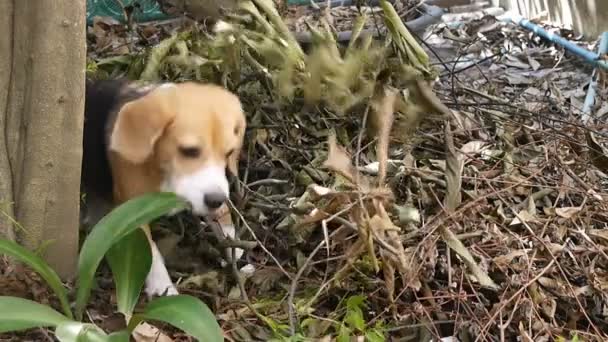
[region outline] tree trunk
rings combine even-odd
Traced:
[[[73,275],[77,258],[78,242],[81,154],[86,60],[85,20],[86,10],[86,1],[46,1],[0,0],[0,100],[0,235],[10,238],[17,238],[27,247],[32,249],[44,246],[44,257],[64,278]]]

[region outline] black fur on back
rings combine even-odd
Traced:
[[[81,182],[86,193],[111,201],[112,197],[112,177],[107,154],[108,132],[108,122],[122,101],[121,98],[128,81],[124,80],[104,80],[100,81],[86,80],[85,111],[83,137],[83,152]]]

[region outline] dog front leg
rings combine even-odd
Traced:
[[[152,262],[150,270],[145,282],[145,291],[149,298],[154,296],[171,295],[177,295],[178,292],[170,277],[162,256],[157,246],[151,236],[150,227],[147,225],[141,228],[144,229],[150,245],[152,257]]]

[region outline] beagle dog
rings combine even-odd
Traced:
[[[142,86],[122,80],[88,81],[86,87],[82,175],[83,190],[87,197],[87,216],[84,221],[94,224],[113,207],[143,193],[163,191],[173,192],[188,202],[193,213],[200,216],[217,216],[225,234],[233,238],[235,233],[226,204],[229,194],[227,171],[237,176],[238,159],[244,136],[246,121],[240,101],[236,95],[219,86],[189,82],[177,84],[166,84]],[[149,227],[142,227],[146,231],[152,250],[152,266],[146,280],[145,292],[149,296],[178,293],[168,274],[163,258],[151,237]],[[237,260],[243,254],[243,250],[236,249]]]

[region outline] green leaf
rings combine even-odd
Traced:
[[[94,324],[88,323],[84,323],[73,321],[71,321],[58,325],[55,331],[55,335],[60,342],[107,342],[109,338],[107,334]]]
[[[130,340],[130,335],[129,331],[125,330],[115,332],[109,335],[107,341],[110,342],[129,342]]]
[[[379,330],[377,329],[373,329],[371,330],[366,332],[365,335],[366,341],[373,342],[383,342],[386,340],[383,333]]]
[[[356,329],[360,331],[364,331],[365,327],[365,322],[362,311],[361,307],[364,307],[366,298],[358,295],[349,297],[346,304],[347,310],[344,320],[349,326],[351,328]]]
[[[65,315],[71,318],[73,317],[70,308],[67,296],[67,292],[56,272],[41,258],[35,254],[16,243],[12,241],[2,239],[0,242],[0,254],[5,254],[17,259],[26,264],[41,276],[51,288],[57,296]]]
[[[174,209],[184,209],[187,204],[172,193],[149,193],[130,200],[117,207],[100,221],[92,230],[90,234],[85,240],[81,250],[78,266],[78,288],[76,298],[76,317],[80,320],[90,294],[96,270],[108,250],[121,239],[141,226],[150,222]]]
[[[0,333],[23,330],[39,327],[53,327],[68,321],[69,323],[70,319],[48,306],[43,305],[30,300],[16,297],[0,296]]]
[[[57,327],[55,330],[55,335],[58,340],[62,342],[67,342],[82,341],[81,336],[82,333],[86,324],[84,323],[74,321],[70,321],[59,325]]]
[[[150,302],[143,313],[134,316],[129,323],[129,329],[132,331],[142,320],[154,320],[168,323],[203,342],[219,342],[224,341],[222,330],[217,322],[214,314],[203,302],[196,298],[188,295],[171,296],[159,297]]]
[[[150,269],[152,261],[152,257],[149,243],[144,231],[139,228],[122,239],[113,246],[106,255],[109,264],[116,284],[118,311],[122,313],[127,317],[131,317],[134,308],[135,308],[147,275]]]
[[[341,324],[339,329],[339,333],[337,338],[337,342],[350,342],[351,338],[351,331],[346,325],[342,324]]]

